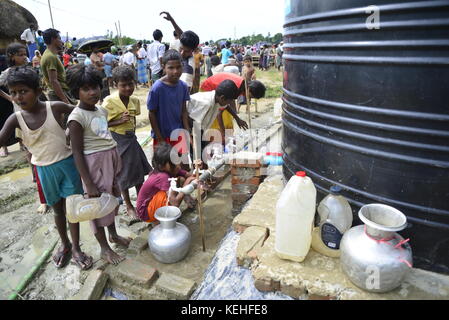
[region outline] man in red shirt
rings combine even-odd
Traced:
[[[219,73],[205,80],[201,86],[201,90],[206,92],[215,90],[224,80],[230,80],[234,82],[239,89],[239,96],[244,96],[248,99],[246,96],[246,86],[244,78],[232,73],[225,73]],[[233,121],[233,117],[241,129],[247,129],[248,127],[247,123],[239,118],[237,114],[235,101],[234,100],[230,107],[226,111],[225,108],[220,109],[221,112],[212,126],[212,129],[216,129],[223,132],[227,129],[234,130]],[[250,98],[254,98],[259,99],[264,97],[266,92],[266,87],[259,81],[256,80],[249,82],[248,87],[250,95]]]

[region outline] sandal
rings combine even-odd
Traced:
[[[68,262],[69,263],[72,256],[72,252],[71,247],[65,249],[62,252],[58,250],[58,252],[53,257],[53,262],[55,266],[57,269],[61,269],[67,266]]]
[[[89,270],[93,265],[93,258],[89,256],[88,257],[85,253],[81,253],[81,255],[77,257],[73,256],[72,261],[83,271]]]
[[[7,158],[9,156],[9,152],[7,150],[5,151],[6,150],[2,148],[0,151],[0,158]]]

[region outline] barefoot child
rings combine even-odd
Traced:
[[[73,260],[81,269],[86,270],[92,266],[92,257],[88,257],[81,251],[79,241],[79,224],[69,224],[73,246],[67,235],[65,204],[65,199],[69,196],[83,193],[82,184],[73,159],[72,152],[66,142],[66,138],[61,121],[63,115],[69,115],[74,108],[61,102],[45,103],[38,100],[41,93],[38,74],[30,67],[18,67],[10,70],[7,78],[7,82],[12,100],[23,110],[11,115],[0,134],[0,146],[4,145],[5,141],[14,133],[14,129],[21,128],[23,135],[23,142],[32,155],[31,163],[36,166],[47,203],[52,207],[55,214],[55,222],[62,244],[53,258],[54,263],[58,269],[66,266],[73,254]]]
[[[176,165],[172,162],[171,157],[172,153],[176,152],[173,147],[166,143],[162,143],[156,147],[153,162],[154,171],[150,175],[139,193],[137,201],[137,214],[141,220],[150,223],[156,222],[157,221],[154,216],[157,209],[169,205],[179,207],[185,196],[183,193],[179,193],[173,192],[169,194],[170,184],[169,178],[178,178],[178,185],[182,186],[186,186],[196,179],[193,177],[189,177],[186,171],[182,170],[180,165]]]
[[[149,174],[152,169],[141,147],[138,142],[135,134],[136,126],[136,116],[140,115],[140,102],[138,98],[132,96],[135,89],[135,72],[131,67],[125,66],[121,66],[114,69],[113,74],[113,80],[116,84],[118,88],[118,92],[106,98],[102,106],[108,111],[108,116],[109,126],[112,136],[117,143],[117,148],[122,161],[122,170],[118,178],[119,185],[126,205],[128,214],[133,218],[137,218],[135,209],[130,199],[129,189],[135,187],[138,194],[145,180],[145,176]]]
[[[80,100],[78,107],[73,111],[68,120],[68,127],[70,131],[70,138],[76,165],[81,176],[84,190],[89,198],[99,197],[103,193],[108,193],[117,197],[121,196],[117,178],[121,169],[121,160],[117,150],[117,145],[108,129],[108,112],[104,108],[96,106],[101,97],[102,75],[95,67],[80,64],[69,68],[67,73],[69,85],[72,94]],[[118,211],[118,207],[112,212],[103,218],[94,220],[90,222],[96,238],[101,248],[101,258],[110,263],[116,265],[125,259],[112,250],[106,238],[104,227],[108,227],[109,235],[109,241],[125,247],[129,246],[130,240],[120,237],[117,233],[115,225],[115,217]]]

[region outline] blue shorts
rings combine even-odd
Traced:
[[[73,156],[49,166],[42,167],[36,166],[39,177],[46,200],[48,205],[52,206],[58,203],[61,199],[65,199],[71,195],[84,194],[81,179],[76,167]]]

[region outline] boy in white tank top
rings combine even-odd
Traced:
[[[45,103],[38,100],[42,90],[40,86],[38,74],[30,67],[17,67],[10,70],[7,81],[12,99],[22,110],[10,116],[0,133],[0,146],[4,145],[8,138],[13,134],[16,127],[23,131],[23,142],[33,156],[31,162],[36,166],[44,194],[48,204],[52,207],[55,214],[55,222],[62,244],[53,258],[53,262],[58,269],[66,266],[72,257],[74,262],[83,270],[91,268],[94,260],[81,251],[79,241],[79,224],[69,224],[72,242],[68,238],[66,225],[65,198],[75,194],[83,194],[81,180],[76,168],[70,147],[66,144],[66,137],[61,122],[62,116],[70,114],[74,108],[61,102]]]

